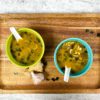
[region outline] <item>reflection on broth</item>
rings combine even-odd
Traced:
[[[62,68],[66,66],[71,67],[71,71],[74,73],[78,72],[83,69],[83,67],[87,64],[88,58],[87,50],[86,49],[81,43],[74,41],[69,41],[71,42],[67,42],[62,45],[59,49],[57,53],[57,61],[60,67]]]
[[[11,52],[13,56],[16,60],[17,61],[25,65],[30,65],[37,61],[42,51],[42,44],[41,44],[39,39],[31,33],[23,32],[20,34],[23,39],[22,39],[17,42],[14,37],[12,40],[11,47]]]

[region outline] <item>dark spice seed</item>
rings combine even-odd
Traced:
[[[49,81],[48,77],[46,80]]]
[[[92,34],[95,32],[91,31],[89,32]]]
[[[97,33],[97,37],[100,37],[100,33]]]
[[[85,32],[89,32],[89,29],[86,29]]]
[[[59,80],[59,77],[56,77],[56,80]]]
[[[55,81],[55,78],[50,79],[53,81]]]

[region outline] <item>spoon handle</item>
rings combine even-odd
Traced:
[[[10,30],[18,42],[19,39],[23,39],[21,37],[14,27],[10,27]]]
[[[71,68],[69,68],[65,66],[65,72],[64,77],[64,81],[67,82],[69,81],[69,79]]]

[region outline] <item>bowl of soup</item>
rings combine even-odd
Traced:
[[[60,73],[64,75],[64,70],[66,65],[67,66],[71,68],[70,78],[71,77],[78,77],[84,75],[91,67],[93,60],[93,55],[92,50],[89,44],[83,40],[79,38],[70,38],[66,39],[60,42],[56,48],[54,54],[54,62],[56,67]]]
[[[45,47],[43,39],[39,33],[32,29],[28,28],[20,28],[17,30],[20,35],[23,38],[18,41],[16,41],[16,40],[12,34],[8,37],[6,44],[6,53],[11,62],[21,67],[25,68],[36,65],[42,58],[45,50]]]

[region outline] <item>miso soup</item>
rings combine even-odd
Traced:
[[[37,38],[34,34],[26,32],[24,32],[20,33],[20,34],[22,38],[23,39],[21,39],[17,42],[13,36],[13,38],[11,44],[11,51],[12,55],[16,61],[17,61],[22,64],[26,65],[30,65],[37,61],[41,54],[43,47],[42,49],[42,45],[38,37]]]
[[[84,47],[81,43],[74,41],[71,41],[67,42],[63,44],[62,45],[59,49],[57,53],[57,61],[60,67],[62,68],[66,66],[69,67],[71,67],[71,71],[74,73],[81,71],[85,66],[87,64],[88,58],[87,49],[86,51],[85,45]]]

